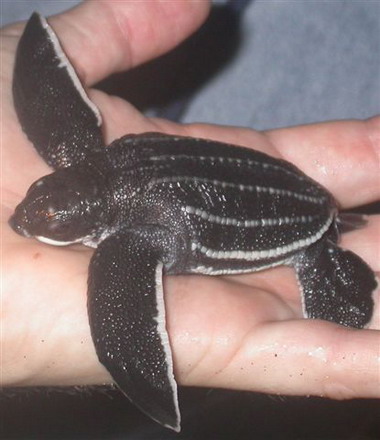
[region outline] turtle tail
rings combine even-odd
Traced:
[[[363,214],[346,212],[347,213],[339,213],[339,214],[336,220],[337,228],[340,233],[344,233],[364,227],[368,221],[367,216]]]

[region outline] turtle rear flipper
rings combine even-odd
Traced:
[[[173,364],[169,340],[165,327],[165,311],[162,284],[163,261],[169,250],[171,239],[159,226],[146,229],[120,231],[104,240],[98,247],[91,261],[89,272],[88,309],[91,332],[99,360],[107,369],[121,390],[133,403],[154,420],[178,432],[180,428],[180,418],[177,395],[177,387],[173,372]]]
[[[342,325],[359,328],[364,327],[371,319],[374,305],[372,295],[377,286],[377,282],[374,273],[364,261],[354,253],[340,248],[327,238],[325,238],[301,252],[295,259],[294,263],[303,298],[304,312],[307,318],[322,319],[335,322]]]
[[[17,48],[13,82],[13,95],[15,108],[22,128],[39,153],[49,165],[55,168],[67,167],[85,160],[90,152],[101,148],[103,144],[101,128],[101,116],[95,105],[91,102],[81,84],[79,79],[61,47],[57,37],[44,18],[35,12],[28,22]]]

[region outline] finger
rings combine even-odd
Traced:
[[[51,18],[49,21],[57,34],[68,56],[72,62],[81,79],[86,86],[93,84],[113,73],[131,68],[163,53],[174,47],[193,32],[205,19],[210,6],[210,2],[196,0],[163,2],[158,0],[137,2],[112,2],[105,0],[85,1],[77,7]]]
[[[365,228],[357,229],[348,233],[342,234],[340,245],[346,249],[350,249],[368,263],[375,272],[380,272],[380,242],[379,238],[380,230],[380,215],[372,215],[368,217],[368,222]]]
[[[174,309],[177,313],[168,313],[168,323],[173,348],[177,377],[181,384],[229,388],[293,395],[320,395],[336,398],[365,397],[380,397],[380,387],[373,386],[378,382],[380,351],[380,332],[376,330],[354,330],[323,321],[295,319],[291,309],[280,304],[280,298],[263,294],[258,291],[245,292],[241,286],[222,286],[218,280],[206,280],[213,285],[209,292],[205,281],[200,289],[201,279],[186,277],[181,278],[173,277],[168,280],[168,287],[174,290],[166,299],[169,311]],[[379,304],[377,291],[375,316],[377,316]],[[371,326],[379,329],[379,322],[372,321]],[[190,311],[197,309],[196,318]],[[205,308],[199,307],[202,302]]]
[[[344,121],[324,123],[274,130],[267,133],[270,138],[282,154],[284,158],[294,163],[308,175],[319,182],[331,191],[343,207],[352,207],[378,200],[380,196],[380,175],[379,170],[380,148],[380,117],[375,117],[366,121]]]
[[[86,311],[86,278],[88,255],[73,248],[64,251],[51,246],[46,246],[30,241],[26,247],[22,243],[22,254],[16,246],[3,250],[10,256],[6,272],[10,277],[5,281],[8,287],[4,303],[4,315],[9,318],[4,323],[3,344],[5,353],[2,379],[4,384],[65,384],[98,383],[112,380],[97,360],[91,338]],[[181,371],[192,366],[194,356],[199,359],[211,340],[216,342],[216,348],[225,348],[229,340],[240,340],[242,336],[257,321],[268,321],[294,318],[292,308],[284,306],[283,301],[275,295],[268,295],[263,291],[258,291],[256,295],[250,295],[250,287],[227,282],[219,277],[195,277],[169,277],[165,279],[165,288],[170,331],[176,358],[176,369]],[[21,264],[27,272],[26,277],[31,283],[20,286],[16,274]],[[192,346],[188,353],[182,341],[190,341]],[[47,278],[47,268],[53,265],[61,270],[50,271]],[[31,315],[31,301],[39,306]],[[66,293],[62,298],[62,285]],[[220,363],[215,352],[215,362]],[[20,330],[19,322],[23,323]]]
[[[176,345],[177,353],[186,352],[188,363],[179,368],[179,379],[182,384],[247,390],[286,395],[313,395],[338,399],[365,397],[380,397],[379,370],[379,360],[380,332],[375,330],[365,330],[359,331],[340,327],[326,322],[309,320],[299,320],[264,324],[250,333],[241,341],[237,351],[231,351],[225,342],[225,347],[215,341],[197,357],[191,357],[195,343],[183,338]]]
[[[268,138],[263,133],[247,128],[196,123],[192,124],[180,124],[172,121],[159,118],[149,118],[140,113],[130,104],[123,99],[115,96],[109,96],[97,90],[92,89],[89,94],[91,98],[101,110],[103,118],[103,131],[107,144],[114,140],[128,133],[140,133],[150,131],[156,131],[168,134],[183,136],[188,136],[209,139],[232,144],[244,146],[268,153],[274,156],[280,157],[280,155]]]
[[[237,284],[224,282],[221,278],[195,277],[167,277],[166,282],[166,301],[168,313],[168,327],[172,344],[177,378],[183,384],[214,386],[289,394],[323,394],[331,397],[374,396],[376,391],[367,383],[374,384],[379,360],[379,332],[349,330],[327,322],[294,319],[294,312],[276,295],[267,295],[265,291],[249,289]],[[37,298],[33,296],[33,302],[39,304],[38,313],[29,314],[30,290],[29,284],[23,290],[17,315],[8,310],[6,316],[20,321],[20,310],[24,312],[23,326],[31,330],[20,332],[16,324],[4,327],[17,329],[19,344],[15,343],[15,338],[10,338],[7,354],[15,351],[17,355],[8,361],[9,369],[3,376],[4,383],[58,384],[100,383],[111,379],[96,360],[85,313],[85,276],[87,261],[86,255],[76,254],[78,262],[71,257],[70,272],[81,276],[71,277],[73,284],[63,298],[56,286],[64,285],[64,273],[60,282],[53,281],[49,289],[37,290]],[[49,266],[55,255],[58,259],[62,252],[46,245],[45,249],[30,249],[31,255],[24,254],[25,261],[33,260],[35,265]],[[32,336],[31,343],[25,343],[24,334]],[[46,270],[40,270],[41,277],[46,276]],[[46,315],[46,309],[55,311]],[[41,283],[36,278],[36,286]]]
[[[176,309],[176,313],[168,313],[168,326],[171,337],[178,381],[183,384],[218,387],[294,395],[318,395],[336,398],[367,397],[380,397],[380,387],[373,386],[379,384],[380,330],[354,330],[323,321],[295,319],[291,308],[284,306],[278,297],[265,294],[259,290],[245,291],[242,286],[222,285],[218,279],[207,280],[211,288],[199,277],[173,277],[168,279],[167,287],[172,287],[174,291],[166,297],[168,311]],[[375,300],[376,308],[371,325],[374,329],[378,328],[379,296],[377,291]],[[197,310],[196,317],[190,311]]]

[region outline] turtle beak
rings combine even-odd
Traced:
[[[28,233],[23,225],[24,222],[22,220],[20,221],[16,211],[10,218],[8,222],[11,228],[18,234],[22,236],[28,238],[32,236]]]

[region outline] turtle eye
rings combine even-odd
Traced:
[[[58,210],[51,206],[38,212],[38,217],[41,219],[42,223],[48,232],[53,235],[61,235],[65,233],[70,229],[71,223],[67,218],[62,217],[61,213]]]
[[[38,218],[44,221],[53,221],[54,217],[55,219],[57,215],[57,211],[53,208],[50,207],[46,209],[37,209],[35,213],[37,217]]]

